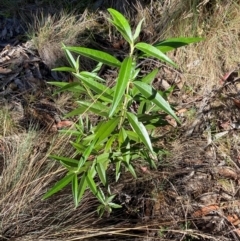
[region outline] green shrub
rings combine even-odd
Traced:
[[[73,83],[50,83],[61,87],[59,91],[64,91],[68,90],[86,94],[87,96],[86,100],[80,100],[76,102],[81,106],[68,114],[68,116],[77,115],[81,117],[83,113],[92,112],[98,117],[98,121],[96,125],[92,125],[88,119],[84,121],[82,117],[76,126],[76,130],[68,130],[68,133],[76,136],[76,141],[71,143],[76,150],[80,157],[78,159],[59,156],[52,156],[55,160],[59,160],[63,166],[67,169],[67,173],[65,177],[55,184],[44,196],[45,199],[63,188],[68,184],[72,182],[72,191],[76,207],[81,200],[85,190],[89,189],[96,197],[100,203],[98,210],[101,216],[105,211],[111,212],[112,208],[120,208],[121,206],[113,202],[114,196],[111,192],[107,172],[109,166],[114,167],[115,173],[115,180],[118,181],[123,169],[127,170],[135,177],[137,176],[134,166],[137,160],[144,160],[148,162],[151,168],[156,168],[156,164],[154,160],[156,155],[156,151],[152,144],[153,136],[152,138],[151,131],[162,123],[163,119],[161,113],[164,112],[173,117],[179,124],[180,121],[167,101],[163,96],[161,92],[154,89],[151,84],[159,70],[155,69],[143,77],[140,77],[140,69],[137,67],[140,60],[144,59],[153,58],[163,61],[175,67],[176,65],[165,53],[171,50],[191,43],[200,41],[200,38],[184,38],[170,39],[160,42],[153,46],[143,42],[138,42],[142,24],[144,20],[140,21],[134,33],[132,31],[128,22],[123,15],[113,9],[108,9],[112,18],[109,20],[121,34],[128,43],[130,47],[130,52],[122,62],[107,53],[100,51],[82,47],[67,47],[63,45],[65,52],[71,67],[61,67],[54,70],[59,71],[67,71],[72,73],[78,81]],[[98,76],[98,72],[102,64],[118,68],[118,75],[113,86],[108,86],[103,78]],[[79,72],[79,57],[75,60],[70,52],[74,52],[99,62],[96,68],[91,72],[83,71]]]

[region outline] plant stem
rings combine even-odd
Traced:
[[[118,129],[120,129],[124,121],[127,109],[128,99],[128,95],[130,82],[128,82],[126,89],[126,93],[125,93],[123,106],[121,112],[120,123],[119,121]]]

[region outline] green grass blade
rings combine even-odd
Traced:
[[[109,113],[109,117],[111,117],[114,113],[125,92],[127,86],[129,81],[130,81],[132,70],[132,58],[130,57],[126,57],[128,58],[125,58],[120,69],[120,70],[116,86],[115,93],[114,91],[113,103]]]
[[[168,114],[172,116],[174,119],[180,123],[179,119],[178,118],[167,101],[157,92],[154,88],[147,84],[139,81],[135,81],[134,84],[142,94],[144,97],[151,101]]]
[[[92,49],[88,48],[80,47],[68,47],[64,48],[66,49],[73,52],[77,53],[94,60],[98,62],[101,62],[107,65],[115,67],[119,67],[121,66],[121,62],[117,59],[111,55],[102,51]]]
[[[175,67],[177,67],[177,65],[167,56],[163,53],[157,48],[151,45],[146,43],[140,42],[135,45],[135,49],[136,48],[140,50],[149,56],[154,57],[160,60],[168,63]]]
[[[146,129],[144,125],[140,122],[139,122],[137,117],[133,114],[129,112],[127,112],[127,117],[130,123],[132,128],[138,135],[141,140],[148,149],[152,152],[153,152],[153,150],[150,138]]]
[[[54,185],[43,197],[43,200],[51,196],[61,190],[72,181],[75,174],[73,173],[69,173],[71,174],[68,174]]]

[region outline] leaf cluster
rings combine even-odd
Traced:
[[[108,9],[111,16],[109,22],[119,31],[130,47],[130,51],[122,62],[113,56],[102,51],[81,47],[70,47],[63,45],[70,67],[59,67],[54,71],[68,71],[76,78],[76,82],[72,83],[51,83],[60,87],[59,91],[73,91],[87,95],[87,100],[78,100],[79,107],[68,114],[68,116],[79,115],[81,120],[75,125],[76,129],[66,131],[70,134],[76,136],[76,141],[71,143],[80,157],[78,159],[56,156],[51,157],[59,161],[67,170],[66,176],[55,184],[44,196],[44,199],[52,195],[71,183],[74,202],[77,207],[85,191],[88,189],[93,193],[100,203],[98,210],[101,216],[104,211],[111,212],[112,208],[119,208],[121,206],[113,202],[115,196],[111,192],[107,172],[110,166],[115,168],[115,181],[118,181],[120,176],[123,171],[128,170],[134,177],[138,177],[134,166],[135,161],[141,159],[147,161],[151,168],[156,168],[157,165],[153,159],[156,154],[152,142],[151,130],[155,128],[157,124],[162,121],[162,111],[180,123],[179,119],[163,94],[159,91],[153,88],[151,84],[158,72],[157,68],[141,78],[139,74],[141,70],[137,66],[139,60],[143,58],[147,59],[152,58],[162,61],[176,67],[178,66],[165,54],[171,50],[192,43],[200,41],[200,38],[183,38],[171,39],[152,45],[142,42],[138,42],[139,36],[144,19],[139,22],[134,33],[132,31],[128,20],[120,13],[113,9]],[[102,64],[113,67],[118,68],[118,75],[113,86],[107,86],[106,81],[99,76],[98,73]],[[84,56],[94,60],[99,63],[92,72],[80,71],[79,60],[80,56]],[[93,127],[88,118],[84,122],[82,114],[91,112],[98,116],[100,121]],[[71,51],[80,55],[75,60]],[[136,110],[132,106],[137,106]]]

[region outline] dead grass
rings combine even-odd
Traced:
[[[89,41],[89,37],[85,33],[86,30],[92,27],[97,25],[93,15],[88,14],[87,10],[82,14],[77,16],[73,13],[67,13],[63,11],[57,14],[52,15],[48,14],[47,15],[42,11],[39,12],[32,17],[33,21],[29,25],[29,34],[40,56],[45,64],[50,68],[62,66],[65,64],[67,64],[65,56],[61,48],[63,43],[66,45],[72,45],[74,46],[79,44],[84,45]]]
[[[237,67],[239,62],[237,57],[240,51],[238,37],[240,29],[239,13],[240,5],[235,1],[200,1],[200,4],[195,1],[174,1],[176,4],[171,7],[169,11],[173,12],[167,20],[163,30],[156,30],[162,38],[182,36],[200,36],[204,38],[202,42],[179,49],[176,53],[174,57],[175,60],[184,72],[185,80],[186,85],[192,86],[196,92],[200,94],[211,88],[215,85],[218,85],[221,77],[227,72]],[[186,2],[186,6],[182,4]]]
[[[64,146],[60,141],[59,137],[47,137],[33,130],[27,133],[1,138],[1,150],[5,153],[1,158],[2,167],[1,165],[0,194],[0,226],[1,240],[6,240],[19,237],[24,237],[23,240],[30,238],[30,240],[39,239],[46,240],[51,238],[64,237],[68,234],[70,235],[72,229],[76,227],[83,228],[91,222],[90,219],[94,217],[96,212],[96,204],[93,198],[86,195],[79,209],[75,209],[72,203],[72,198],[70,194],[70,190],[63,192],[56,196],[46,201],[41,200],[43,195],[49,186],[62,176],[64,172],[57,163],[47,158],[48,154],[57,146],[63,148]],[[63,152],[67,153],[67,149]]]
[[[1,125],[0,130],[0,136],[4,136],[4,137],[12,134],[16,132],[17,132],[17,127],[14,122],[9,112],[6,108],[2,108],[0,111],[0,121]]]

